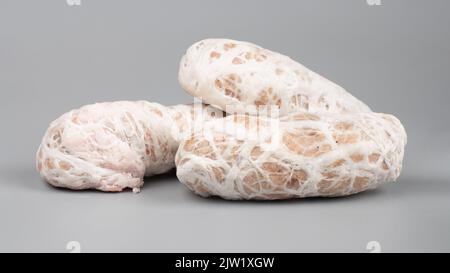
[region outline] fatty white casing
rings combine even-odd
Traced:
[[[219,196],[226,199],[261,199],[265,200],[323,196],[344,196],[375,188],[384,183],[394,181],[400,174],[406,141],[406,134],[399,120],[392,115],[379,113],[331,114],[316,115],[307,113],[297,113],[285,117],[280,120],[243,115],[233,115],[222,120],[212,121],[201,130],[182,142],[176,156],[177,174],[180,181],[197,194],[204,196]]]
[[[254,114],[258,107],[264,107],[270,105],[276,106],[282,116],[291,112],[306,111],[312,113],[326,112],[333,113],[370,112],[369,107],[344,90],[343,88],[312,71],[286,56],[260,47],[251,43],[226,39],[206,39],[193,44],[182,58],[179,71],[179,81],[182,87],[191,95],[228,113]]]
[[[85,189],[95,189],[105,191],[121,191],[126,188],[131,188],[136,192],[143,184],[143,177],[163,173],[174,167],[174,157],[180,141],[193,127],[196,114],[201,114],[201,118],[207,120],[211,118],[209,113],[217,113],[213,107],[200,107],[200,112],[196,111],[194,105],[181,105],[166,107],[159,104],[142,101],[118,101],[120,102],[99,103],[82,107],[64,114],[50,124],[37,153],[37,168],[43,178],[53,186],[62,187],[78,190]]]

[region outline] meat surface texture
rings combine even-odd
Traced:
[[[369,107],[339,86],[284,55],[260,47],[251,43],[225,39],[206,39],[193,44],[182,58],[179,71],[179,81],[182,87],[191,95],[228,113],[253,114],[259,109],[269,105],[274,106],[280,112],[271,115],[272,117],[278,114],[282,116],[292,112],[304,111],[312,113],[328,112],[333,113],[371,112]]]
[[[381,184],[394,181],[400,174],[407,136],[399,120],[392,115],[379,113],[325,114],[296,113],[277,119],[264,118],[245,115],[233,115],[220,120],[209,122],[202,131],[197,132],[182,142],[176,156],[177,174],[179,180],[195,193],[202,196],[219,196],[226,199],[256,199],[267,200],[322,196],[344,196],[375,188]]]
[[[159,104],[142,101],[118,101],[120,102],[99,103],[82,107],[64,114],[50,124],[37,153],[37,168],[42,177],[52,185],[58,187],[63,187],[77,190],[88,189],[95,189],[103,191],[121,191],[126,188],[130,188],[137,192],[143,184],[143,177],[163,173],[174,167],[174,157],[184,133],[189,135],[194,126],[197,114],[199,114],[199,123],[211,118],[210,113],[219,114],[223,113],[211,107],[201,107],[196,111],[194,105],[181,105],[166,107]]]

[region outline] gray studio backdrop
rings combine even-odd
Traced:
[[[364,0],[256,1],[136,1],[86,0],[77,1],[53,0],[40,1],[0,0],[0,145],[0,251],[47,251],[68,252],[65,246],[80,246],[82,251],[266,251],[286,252],[321,251],[366,251],[370,240],[383,251],[450,251],[450,107],[450,30],[449,1],[381,0],[381,5],[370,5]],[[282,202],[231,202],[194,196],[178,181],[173,173],[148,179],[140,194],[125,193],[74,192],[52,188],[41,181],[34,167],[34,155],[42,136],[50,121],[67,111],[94,102],[144,99],[168,105],[193,101],[177,83],[178,62],[185,49],[194,42],[207,37],[224,37],[255,42],[267,48],[282,52],[341,85],[379,112],[392,113],[401,119],[408,133],[404,170],[398,181],[371,192],[340,199],[313,199]]]

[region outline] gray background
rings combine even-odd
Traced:
[[[342,1],[137,1],[81,0],[81,6],[68,6],[64,0],[40,1],[0,0],[0,243],[0,251],[47,251],[66,252],[66,242],[74,240],[79,241],[83,251],[265,251],[286,252],[321,251],[366,251],[367,241],[379,240],[383,251],[450,251],[450,112],[449,108],[450,34],[449,1],[394,1],[382,0],[382,6],[369,6],[364,0]],[[392,113],[401,119],[408,133],[404,170],[398,181],[374,191],[339,199],[313,199],[276,202],[234,202],[196,197],[180,184],[173,173],[147,179],[141,194],[124,193],[74,192],[52,188],[41,180],[34,168],[35,151],[49,122],[70,109],[95,102],[144,99],[169,105],[193,101],[177,83],[178,62],[185,49],[194,42],[207,37],[225,37],[250,41],[286,54],[341,85],[371,106],[375,111]]]

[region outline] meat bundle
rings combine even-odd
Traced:
[[[322,196],[343,196],[375,188],[384,183],[395,181],[400,174],[407,137],[401,122],[392,115],[372,112],[369,107],[342,88],[286,56],[260,47],[251,43],[225,39],[207,39],[193,44],[182,58],[179,73],[179,83],[189,93],[204,104],[165,106],[144,101],[125,101],[93,104],[70,111],[51,123],[37,152],[37,168],[43,178],[54,186],[75,189],[96,189],[104,191],[121,191],[127,187],[139,192],[144,177],[165,172],[176,165],[178,179],[195,193],[204,196],[218,196],[228,199],[258,199],[267,200]]]

